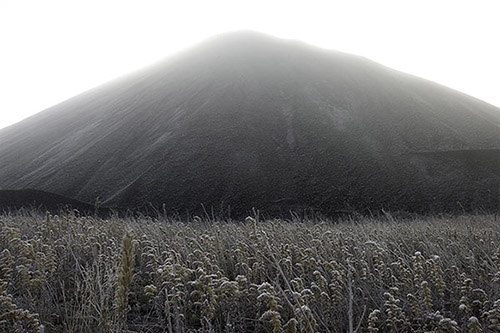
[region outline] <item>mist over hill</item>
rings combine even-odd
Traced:
[[[210,208],[244,214],[254,207],[272,214],[311,208],[329,214],[338,211],[397,210],[417,212],[448,212],[479,209],[498,210],[500,202],[500,109],[440,85],[393,70],[361,57],[316,48],[299,42],[283,40],[252,32],[239,32],[220,35],[170,58],[79,95],[0,131],[0,189],[38,189],[92,204],[98,197],[103,205],[130,209],[163,205],[170,212],[197,212]]]

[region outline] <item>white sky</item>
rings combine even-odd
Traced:
[[[280,37],[298,39],[318,46],[361,55],[393,68],[431,80],[461,91],[500,107],[500,0],[420,0],[410,1],[400,0],[290,1],[254,0],[250,1],[190,0],[165,1],[89,0],[82,1],[62,0],[0,0],[0,128],[13,123],[104,82],[160,59],[215,34],[227,31],[245,29],[256,30]]]

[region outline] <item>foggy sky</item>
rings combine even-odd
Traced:
[[[298,39],[317,46],[361,55],[393,68],[434,81],[499,106],[500,48],[497,35],[500,28],[496,1],[342,1],[255,1],[249,2],[227,1],[61,1],[18,1],[1,1],[0,8],[0,74],[0,87],[2,94],[0,101],[0,128],[13,123],[104,82],[172,54],[215,34],[235,30],[255,30],[284,38]]]

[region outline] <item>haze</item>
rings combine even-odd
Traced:
[[[500,48],[497,41],[500,22],[497,18],[497,1],[376,1],[312,1],[304,2],[282,1],[254,1],[246,3],[234,1],[174,1],[3,1],[0,5],[1,52],[0,57],[0,87],[2,94],[0,101],[0,128],[7,126],[90,88],[177,52],[210,36],[227,31],[242,30],[256,30],[279,37],[301,40],[320,47],[361,55],[393,68],[434,81],[499,106]]]

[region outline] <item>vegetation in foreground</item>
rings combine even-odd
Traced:
[[[218,222],[196,218],[188,224],[165,219],[139,218],[108,218],[80,217],[76,212],[53,217],[27,213],[0,215],[0,332],[7,332],[244,332],[429,332],[481,332],[500,331],[500,225],[494,216],[471,216],[414,220],[396,220],[389,216],[379,219],[351,219],[338,223],[330,221],[260,221],[250,218],[243,222]]]

